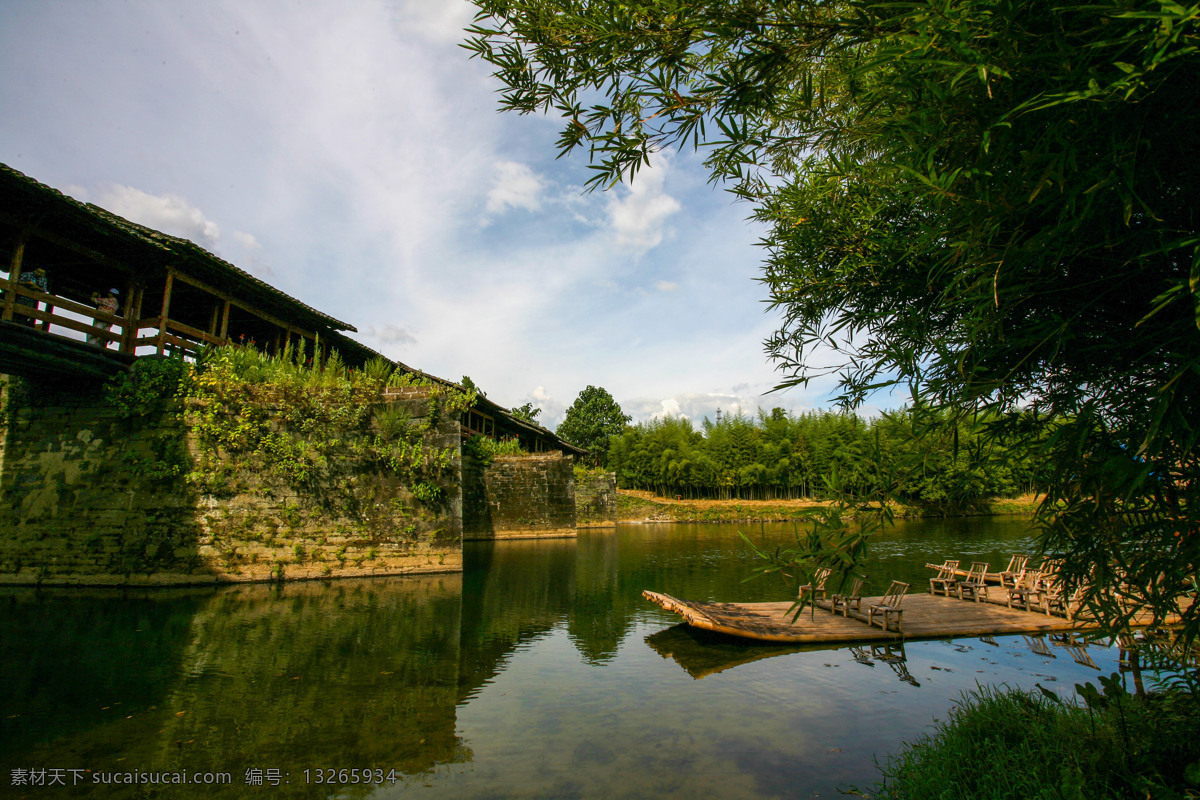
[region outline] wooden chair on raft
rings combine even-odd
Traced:
[[[985,580],[989,564],[982,562],[973,562],[967,576],[962,580],[956,582],[955,587],[958,598],[965,599],[967,594],[978,603],[984,597],[988,596],[988,585]]]
[[[1025,570],[1029,560],[1029,556],[1024,554],[1013,554],[1006,569],[999,573],[1001,586],[1010,587],[1015,586],[1017,580]]]
[[[957,581],[957,572],[959,565],[959,560],[948,560],[941,565],[937,567],[938,573],[935,577],[930,578],[930,595],[936,595],[939,588],[948,598]]]
[[[868,625],[876,625],[876,617],[880,618],[878,623],[884,631],[888,631],[891,620],[895,619],[897,632],[903,633],[901,603],[909,588],[909,584],[894,579],[890,587],[877,603],[868,603],[867,619]]]
[[[1046,558],[1038,568],[1039,576],[1039,588],[1046,588],[1055,578],[1064,565],[1061,559]]]
[[[1037,570],[1023,570],[1012,586],[1006,588],[1006,603],[1009,608],[1018,608],[1033,611],[1035,605],[1040,605],[1045,591],[1042,579],[1042,573]]]
[[[1085,587],[1081,585],[1068,594],[1063,583],[1056,574],[1052,580],[1048,581],[1041,598],[1041,605],[1046,615],[1060,615],[1069,620],[1074,620]]]
[[[812,583],[799,586],[798,591],[798,597],[804,600],[805,594],[809,594],[811,600],[815,600],[819,594],[822,600],[825,598],[826,584],[831,573],[831,568],[817,568],[813,574]]]
[[[836,614],[840,610],[844,617],[848,617],[851,605],[856,612],[861,613],[861,591],[865,578],[861,576],[854,576],[850,582],[849,588],[839,593],[830,594],[831,606],[830,611]]]
[[[1026,593],[1027,597],[1025,608],[1030,611],[1041,610],[1047,615],[1062,616],[1069,620],[1074,620],[1079,610],[1082,597],[1087,588],[1086,582],[1079,585],[1071,592],[1067,592],[1060,573],[1062,566],[1061,561],[1047,559],[1037,571],[1033,571],[1032,588]]]

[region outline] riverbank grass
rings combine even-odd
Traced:
[[[1200,728],[1200,703],[1193,694],[1175,690],[1138,698],[1122,691],[1116,675],[1102,680],[1103,693],[1090,685],[1079,687],[1086,704],[1063,701],[1047,689],[1035,694],[1013,689],[981,687],[966,696],[932,734],[908,744],[883,767],[884,781],[870,796],[879,800],[925,800],[929,798],[972,798],[976,800],[1075,800],[1107,798],[1200,798],[1200,761],[1195,734]]]
[[[678,499],[659,496],[648,491],[619,489],[617,501],[618,520],[628,522],[639,521],[662,522],[773,522],[806,520],[832,505],[831,501],[811,500],[732,500]],[[1040,500],[1036,495],[1026,495],[1015,498],[999,498],[973,508],[970,516],[1018,514],[1033,514]],[[905,518],[946,516],[945,512],[929,508],[896,506],[892,512],[895,517]]]

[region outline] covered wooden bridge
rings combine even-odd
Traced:
[[[382,355],[346,335],[356,327],[309,306],[213,254],[193,242],[140,225],[93,204],[79,201],[0,163],[0,374],[54,380],[107,377],[128,368],[138,357],[173,354],[195,356],[202,348],[240,342],[274,354],[289,346],[319,364],[333,349],[352,368]],[[475,406],[462,417],[462,434],[518,439],[526,450],[583,453],[545,428],[513,416],[507,409],[481,396]],[[397,368],[451,387],[457,385],[389,359]],[[97,302],[116,289],[115,302]]]
[[[68,374],[105,375],[125,366],[136,356],[179,352],[190,355],[207,345],[254,341],[261,348],[274,352],[290,344],[313,357],[333,345],[348,363],[366,360],[372,352],[342,334],[356,328],[309,306],[190,242],[131,222],[93,204],[79,202],[0,163],[0,267],[8,272],[0,282],[3,295],[0,348],[0,373],[51,376]],[[96,295],[105,296],[111,288],[117,290],[115,308],[97,307]],[[51,335],[31,339],[30,332]]]

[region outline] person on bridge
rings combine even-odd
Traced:
[[[103,313],[116,316],[118,308],[118,289],[110,289],[106,293],[94,292],[91,297],[93,303],[97,306],[97,310]],[[108,348],[108,338],[94,332],[87,335],[87,343],[96,344]],[[97,318],[93,319],[93,326],[107,333],[112,327],[111,323],[104,319]]]
[[[19,279],[19,284],[44,292],[49,293],[47,275],[44,269],[39,268],[32,271],[22,272]],[[15,302],[19,305],[37,310],[39,306],[38,301],[28,297],[18,295]],[[22,314],[19,323],[29,327],[35,327],[37,321],[35,317]]]

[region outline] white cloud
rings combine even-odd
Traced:
[[[386,324],[379,326],[369,326],[365,332],[366,337],[372,338],[385,345],[412,345],[418,342],[416,336],[405,327],[392,324]]]
[[[669,168],[669,157],[664,153],[652,155],[649,166],[641,168],[631,183],[612,188],[607,209],[611,234],[615,243],[620,249],[641,253],[648,251],[662,242],[666,233],[666,219],[681,208],[680,203],[664,191],[665,178]]]
[[[553,430],[561,422],[566,410],[566,405],[549,394],[544,386],[539,385],[532,392],[528,393],[518,405],[522,405],[526,402],[532,402],[535,407],[541,409],[541,412],[536,420],[538,424]]]
[[[691,420],[697,427],[706,418],[715,423],[719,409],[722,419],[739,414],[755,415],[760,408],[768,409],[779,406],[793,413],[804,410],[793,402],[778,396],[769,396],[757,393],[748,384],[732,392],[684,393],[658,399],[642,398],[621,402],[623,410],[632,416],[634,424],[668,416]]]
[[[272,266],[263,259],[263,247],[254,235],[243,231],[235,230],[231,236],[234,246],[230,248],[233,252],[222,255],[233,263],[254,275],[269,282],[275,282],[279,276]]]
[[[542,180],[531,168],[526,165],[510,161],[500,161],[495,164],[496,172],[492,187],[487,196],[487,210],[492,213],[498,213],[508,208],[522,208],[533,211],[541,207],[540,197],[544,184]]]
[[[435,42],[450,44],[456,44],[464,39],[463,31],[472,21],[476,8],[463,0],[404,0],[399,5],[397,11],[397,29],[406,32],[416,32]]]
[[[172,193],[156,195],[128,186],[114,185],[110,190],[99,198],[96,204],[123,217],[154,229],[188,239],[208,249],[213,249],[220,236],[220,227],[179,195]]]
[[[680,287],[678,283],[662,280],[655,282],[655,288],[663,292],[671,292],[676,290]]]
[[[232,235],[235,241],[247,250],[256,251],[261,249],[261,245],[253,235],[242,231],[234,231]]]

